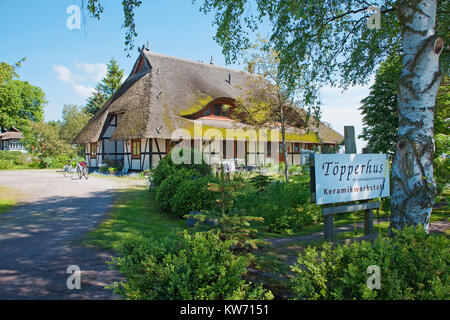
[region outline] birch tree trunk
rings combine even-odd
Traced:
[[[438,90],[442,77],[439,68],[439,57],[443,49],[443,39],[435,37],[435,25],[437,5],[437,0],[397,0],[397,7],[398,16],[403,29],[403,50],[404,56],[402,72],[398,87],[399,126],[397,136],[398,140],[396,152],[394,156],[392,172],[393,180],[391,203],[392,212],[390,229],[400,229],[404,226],[422,224],[428,232],[429,223],[435,195],[435,185],[433,174],[434,141],[433,137],[435,104]]]

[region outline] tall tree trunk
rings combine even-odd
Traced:
[[[443,40],[435,37],[435,25],[437,5],[437,0],[397,0],[397,7],[398,16],[403,29],[403,67],[398,89],[399,126],[397,135],[398,141],[392,169],[393,182],[391,202],[392,211],[390,228],[400,229],[404,226],[422,224],[427,231],[428,229],[435,193],[435,185],[433,174],[434,138],[433,140],[435,104],[438,90],[441,80],[441,74],[439,68],[439,59],[443,46]]]

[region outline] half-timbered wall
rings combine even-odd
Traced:
[[[151,139],[140,139],[130,140],[123,142],[119,141],[115,142],[108,139],[114,131],[117,124],[117,120],[111,122],[105,131],[103,137],[96,145],[97,154],[94,156],[91,151],[92,144],[86,145],[86,159],[90,167],[97,168],[106,157],[116,157],[123,160],[124,167],[131,171],[141,171],[155,168],[160,162],[176,144],[176,143],[169,140],[157,138]],[[201,147],[204,159],[209,164],[220,163],[222,159],[238,159],[243,165],[251,167],[264,166],[275,161],[284,158],[280,145],[278,150],[275,148],[269,149],[272,145],[266,142],[234,141],[230,140],[225,143],[224,141],[201,141]],[[302,165],[301,151],[316,148],[314,146],[307,144],[287,142],[288,155],[286,160],[289,165]],[[140,155],[135,155],[136,151],[133,152],[133,143],[140,142]],[[182,145],[189,145],[197,149],[200,147],[198,143],[184,141]]]

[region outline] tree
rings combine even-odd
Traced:
[[[85,110],[89,113],[93,115],[99,110],[101,109],[108,99],[110,99],[116,91],[120,88],[124,74],[124,70],[120,68],[116,60],[114,58],[110,60],[107,66],[107,74],[102,80],[96,87],[96,91],[88,98]]]
[[[44,92],[38,87],[32,85],[28,82],[17,80],[18,76],[15,69],[20,65],[23,59],[21,61],[12,66],[4,62],[0,63],[0,127],[8,128],[12,126],[22,129],[27,125],[29,121],[40,121],[43,117],[43,106],[47,103]]]
[[[60,129],[59,124],[55,122],[51,123],[46,123],[42,121],[38,122],[32,122],[23,130],[24,138],[23,140],[29,152],[39,157],[41,160],[45,158],[55,158],[59,156],[66,155],[70,158],[75,156],[75,149],[70,145],[61,139],[59,135]]]
[[[134,10],[139,7],[143,2],[139,0],[122,0],[123,9],[124,15],[124,22],[122,27],[126,29],[125,40],[125,51],[128,52],[128,57],[130,52],[134,49],[134,40],[137,36],[136,28],[134,20]],[[87,4],[85,0],[82,0],[82,6],[84,9],[85,5],[92,17],[99,19],[104,9],[102,5],[100,0],[87,0]]]
[[[450,76],[445,76],[442,82],[438,93],[436,105],[436,110],[434,131],[436,138],[436,157],[442,156],[443,154],[450,155],[450,150],[449,146],[450,142],[450,127],[449,123],[450,115]]]
[[[88,123],[91,116],[81,107],[74,105],[65,105],[62,112],[62,117],[63,119],[60,130],[60,139],[67,143],[67,144],[72,145],[72,142],[76,136],[86,125]],[[84,151],[84,146],[80,146],[78,150],[78,154],[82,155]]]
[[[363,116],[363,133],[358,137],[368,141],[369,148],[375,153],[386,153],[393,155],[396,149],[398,125],[399,121],[398,116],[397,84],[401,74],[402,64],[402,57],[396,54],[389,57],[387,61],[383,62],[377,72],[374,85],[371,88],[369,96],[363,99],[361,108]],[[450,133],[450,129],[446,121],[449,117],[450,104],[449,89],[449,79],[447,75],[443,80],[439,88],[435,110],[435,120],[434,131],[436,143],[436,147],[435,158],[449,152],[443,143],[447,140]]]
[[[402,47],[403,63],[398,92],[399,122],[397,149],[394,158],[392,170],[393,175],[391,228],[401,229],[405,225],[422,225],[428,230],[435,191],[433,176],[433,138],[434,110],[437,92],[443,73],[448,74],[448,45],[445,49],[443,38],[448,39],[450,2],[433,0],[377,0],[378,8],[365,1],[343,0],[309,0],[295,1],[273,0],[257,0],[254,6],[246,0],[204,0],[201,10],[206,13],[216,10],[214,22],[218,27],[215,39],[222,46],[227,62],[236,61],[242,50],[250,47],[250,33],[257,30],[260,23],[267,20],[272,28],[270,43],[279,54],[280,62],[280,74],[288,85],[302,79],[304,100],[309,103],[317,102],[317,89],[324,84],[340,85],[345,89],[350,85],[365,84],[376,67],[392,53]],[[124,26],[131,26],[130,30],[134,31],[134,9],[140,5],[140,1],[123,1],[126,16]],[[102,11],[99,0],[89,0],[88,8],[92,15],[99,18]],[[376,25],[379,16],[382,27]]]
[[[107,65],[107,74],[105,78],[104,77],[100,85],[101,91],[106,95],[109,100],[112,96],[117,90],[121,85],[124,74],[124,70],[120,68],[116,60],[113,57]]]
[[[392,169],[393,181],[391,203],[391,228],[400,229],[404,226],[421,224],[428,230],[435,192],[433,176],[433,133],[435,101],[443,71],[448,72],[448,50],[444,50],[443,38],[448,38],[449,20],[446,16],[450,9],[450,2],[441,2],[438,9],[438,0],[392,0],[378,1],[376,8],[366,1],[346,1],[319,0],[300,1],[262,0],[256,1],[256,10],[246,11],[247,0],[205,0],[201,10],[205,12],[217,10],[214,22],[218,27],[215,39],[221,45],[228,62],[235,61],[242,50],[250,45],[249,33],[256,30],[260,22],[267,18],[272,27],[270,41],[280,58],[280,73],[288,83],[302,77],[305,88],[304,97],[312,102],[318,86],[325,84],[340,84],[344,89],[350,85],[365,84],[376,67],[392,53],[402,48],[403,60],[402,71],[398,85],[399,126],[397,135],[398,141]],[[379,14],[383,25],[378,29],[375,23]],[[439,56],[444,52],[441,70]]]
[[[398,118],[398,103],[396,90],[402,67],[402,57],[394,53],[384,62],[380,66],[377,72],[374,85],[370,89],[369,96],[365,98],[361,101],[362,105],[360,109],[363,116],[363,129],[362,133],[359,137],[368,142],[368,146],[373,153],[386,153],[392,156],[395,151],[397,142]]]
[[[267,46],[267,41],[260,39],[246,59],[249,66],[253,68],[257,75],[248,77],[245,84],[242,89],[243,91],[236,99],[236,108],[233,114],[238,118],[257,128],[266,127],[278,129],[281,133],[282,147],[282,151],[284,155],[284,159],[288,159],[287,155],[286,132],[287,125],[301,119],[300,115],[294,111],[294,98],[299,92],[298,87],[290,87],[285,84],[279,73],[279,60],[277,52]],[[289,182],[289,167],[287,161],[285,161],[284,173],[286,182]]]
[[[98,85],[95,92],[87,99],[87,103],[85,107],[85,111],[90,114],[93,115],[105,104],[107,100],[107,96],[101,90],[99,85]]]

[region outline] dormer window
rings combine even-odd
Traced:
[[[213,108],[214,108],[214,115],[217,116],[222,116],[222,105],[220,104],[215,104]]]
[[[185,115],[186,118],[193,119],[210,116],[231,118],[232,113],[232,109],[234,108],[232,100],[227,98],[222,98],[214,101],[210,103],[203,109],[193,114],[189,115]]]

